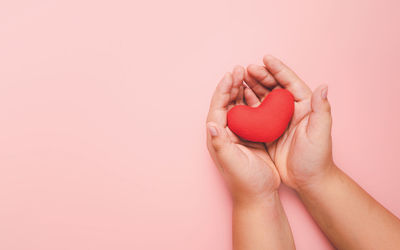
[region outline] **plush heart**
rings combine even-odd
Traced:
[[[234,107],[228,112],[227,117],[228,126],[230,130],[245,140],[256,142],[272,142],[281,136],[287,127],[294,113],[294,99],[292,95],[288,90],[282,89],[275,89],[270,92],[259,106],[254,108],[246,105],[239,105]]]

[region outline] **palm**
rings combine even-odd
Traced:
[[[246,176],[251,177],[252,180],[258,179],[263,180],[267,176],[269,181],[274,176],[272,175],[279,174],[275,171],[275,165],[270,156],[266,151],[265,145],[262,143],[249,142],[241,139],[231,131],[227,125],[225,125],[225,129],[231,141],[235,146],[237,151],[241,153],[235,155],[240,161],[245,163],[240,167],[236,170],[240,176]],[[228,111],[235,106],[244,104],[244,99],[242,90],[240,90],[236,99],[234,100],[228,105],[227,110]],[[243,88],[240,85],[239,88]]]
[[[229,135],[230,139],[234,145],[236,153],[232,155],[236,162],[241,164],[228,165],[228,170],[235,177],[238,182],[250,187],[255,191],[268,190],[274,190],[280,185],[280,179],[278,171],[276,170],[274,162],[266,151],[265,145],[261,143],[253,143],[245,141],[233,134],[227,126],[225,129]]]
[[[308,116],[311,110],[310,105],[310,100],[308,99],[299,102],[295,102],[295,110],[293,118],[288,128],[282,136],[277,140],[271,143],[267,144],[267,150],[279,171],[281,177],[284,182],[290,186],[294,186],[292,179],[296,169],[293,169],[294,164],[293,163],[301,161],[301,153],[304,148],[305,131],[307,124],[308,120]]]
[[[249,146],[246,142],[240,141],[235,143],[238,152],[240,151],[241,153],[235,153],[235,159],[237,156],[237,165],[230,165],[228,170],[234,176],[238,183],[251,189],[256,192],[260,192],[263,190],[268,190],[272,191],[278,187],[280,183],[280,178],[272,160],[265,150],[264,145],[260,144],[257,146]]]

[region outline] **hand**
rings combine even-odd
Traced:
[[[280,177],[271,159],[267,153],[264,144],[260,143],[247,142],[240,139],[227,128],[227,111],[235,105],[244,104],[243,98],[244,92],[243,80],[244,76],[244,68],[237,66],[232,73],[227,73],[220,82],[217,87],[212,98],[210,108],[207,119],[207,141],[208,149],[214,161],[220,169],[224,178],[227,183],[233,197],[234,201],[249,201],[249,199],[263,199],[276,191],[280,184]]]
[[[332,158],[331,141],[331,120],[330,105],[327,99],[327,86],[319,86],[313,93],[309,88],[293,71],[277,59],[271,56],[265,56],[263,60],[265,67],[256,65],[252,65],[248,66],[245,76],[245,82],[252,90],[248,89],[245,94],[247,104],[251,106],[257,106],[268,94],[273,88],[284,88],[288,90],[293,94],[295,101],[295,110],[292,120],[284,134],[274,142],[266,144],[267,150],[279,172],[281,178],[284,183],[289,186],[296,189],[300,188],[304,185],[308,185],[321,180],[324,175],[330,172],[334,165]]]

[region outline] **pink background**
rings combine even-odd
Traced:
[[[270,53],[280,57],[298,72],[313,89],[322,82],[330,85],[329,97],[333,108],[334,159],[342,168],[396,215],[400,215],[399,183],[400,125],[398,95],[399,91],[400,29],[399,1],[322,1],[318,0],[296,1],[212,1],[172,0],[168,1],[90,0],[53,1],[49,0],[1,0],[0,8],[0,249],[14,250],[95,249],[194,249],[231,249],[231,204],[224,186],[208,155],[205,145],[205,119],[211,94],[222,75],[236,64],[260,63],[263,54]],[[329,243],[313,222],[293,192],[282,186],[281,196],[290,221],[298,249],[332,249]]]

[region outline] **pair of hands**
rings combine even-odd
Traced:
[[[210,154],[220,170],[236,202],[247,202],[251,200],[264,199],[272,194],[276,193],[281,181],[287,185],[297,190],[321,181],[334,165],[332,158],[331,141],[331,120],[330,105],[327,99],[327,86],[319,86],[314,92],[289,68],[279,60],[268,55],[263,58],[264,66],[250,65],[245,69],[240,66],[236,66],[231,73],[226,73],[218,85],[213,95],[207,120],[207,143]],[[295,101],[295,109],[293,117],[284,134],[275,141],[267,144],[244,141],[227,128],[227,112],[232,106],[245,104],[256,108],[273,88],[285,88],[293,94]]]

